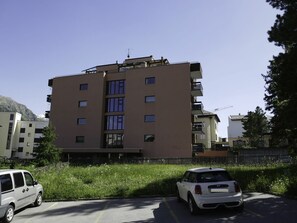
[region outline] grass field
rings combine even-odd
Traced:
[[[36,168],[33,166],[22,167],[18,166],[15,168],[24,168],[32,172],[38,181],[43,185],[45,192],[44,199],[49,200],[65,200],[88,199],[94,199],[120,197],[163,196],[167,196],[175,194],[175,184],[177,180],[181,178],[186,169],[199,166],[195,165],[137,164],[118,164],[108,165],[104,165],[80,167],[62,166]],[[297,165],[274,164],[262,166],[258,165],[252,166],[216,166],[225,168],[230,172],[231,176],[239,182],[244,191],[253,191],[277,194],[278,195],[284,195],[297,198]]]

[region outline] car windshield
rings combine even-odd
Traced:
[[[227,181],[231,181],[232,179],[228,172],[224,171],[212,171],[210,172],[198,173],[197,176],[197,182],[199,183],[214,182]]]

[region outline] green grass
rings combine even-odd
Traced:
[[[33,166],[21,167],[17,166],[17,168],[25,168],[32,172],[36,179],[43,185],[45,192],[44,199],[49,200],[62,200],[93,199],[123,197],[160,196],[167,196],[175,194],[175,185],[177,180],[181,178],[186,169],[198,166],[196,165],[138,164],[114,164],[112,165],[107,165],[80,167],[73,167],[69,166],[37,168]],[[230,173],[240,184],[244,191],[253,191],[277,194],[278,195],[284,195],[292,197],[297,197],[297,165],[292,165],[275,164],[262,166],[258,165],[254,166],[219,166],[227,169]]]

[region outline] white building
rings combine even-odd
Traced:
[[[228,141],[230,146],[232,147],[237,146],[241,146],[246,145],[247,140],[244,138],[243,137],[243,132],[244,132],[242,120],[245,118],[245,115],[240,115],[230,115],[228,119]]]
[[[33,157],[34,150],[38,145],[44,127],[48,126],[48,120],[40,121],[21,121],[21,117],[22,115],[16,112],[0,112],[0,157],[9,158],[16,157],[22,159],[32,159]]]

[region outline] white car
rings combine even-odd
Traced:
[[[14,216],[15,211],[27,206],[34,203],[34,206],[40,206],[42,203],[43,188],[33,177],[29,171],[23,170],[0,170],[0,218],[3,222],[8,223],[12,221]]]
[[[239,185],[236,181],[232,179],[228,172],[224,169],[220,168],[194,168],[186,171],[181,181],[177,182],[177,196],[178,200],[183,200],[187,202],[191,214],[197,213],[199,209],[215,209],[222,206],[229,208],[234,208],[240,211],[244,208],[244,204],[242,191]]]

